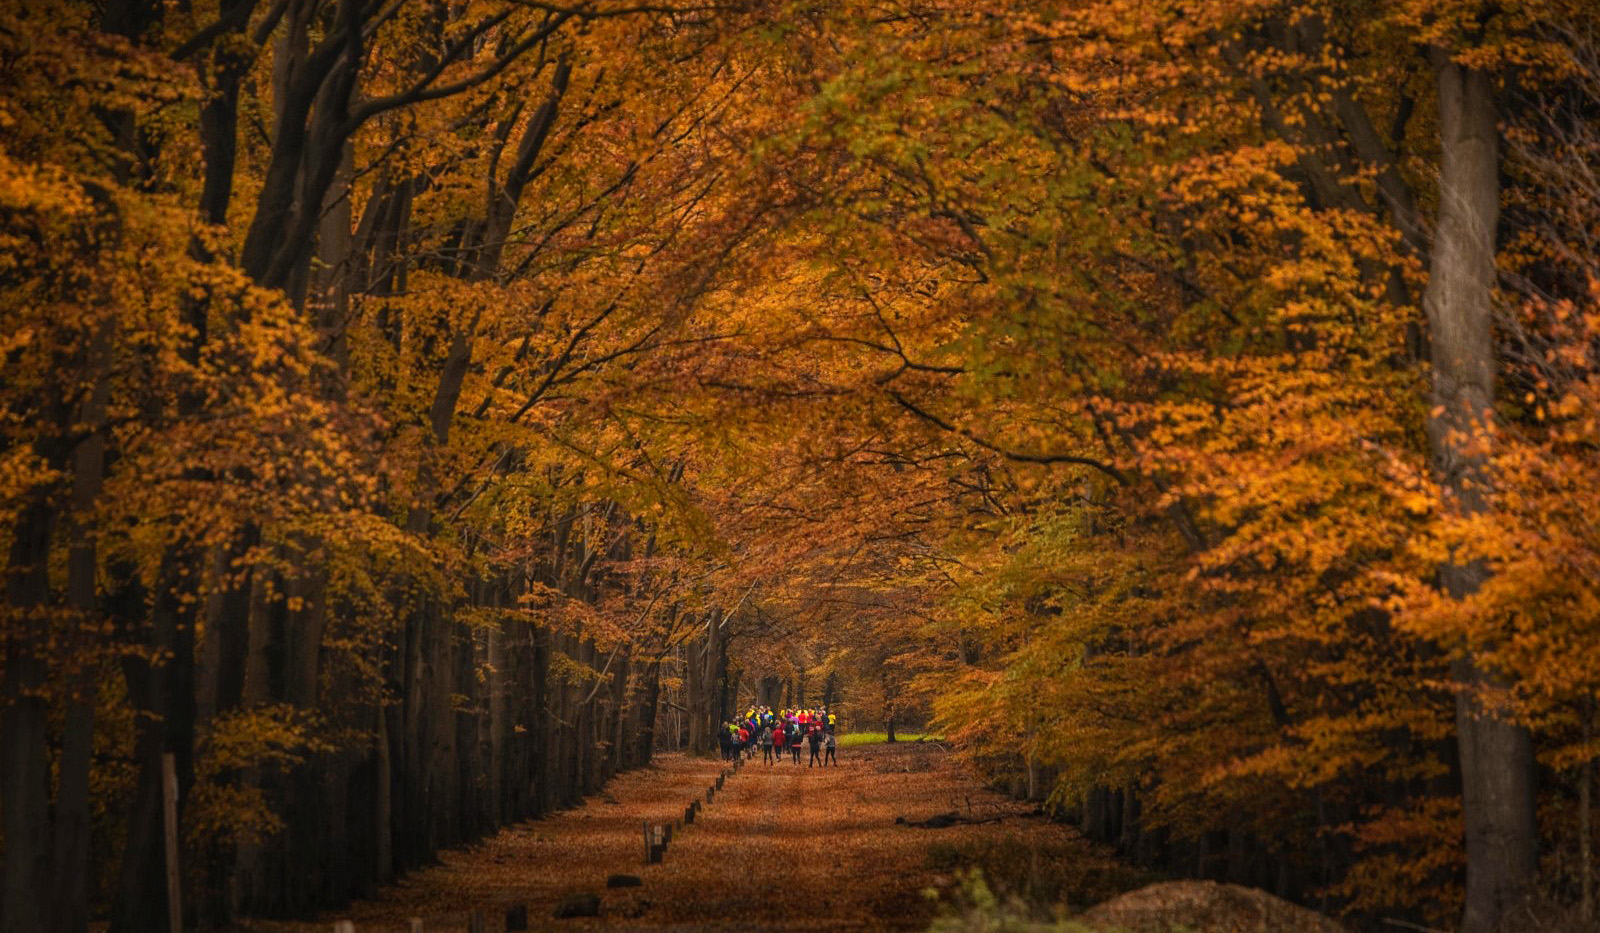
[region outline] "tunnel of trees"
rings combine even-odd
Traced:
[[[0,931],[164,930],[163,761],[175,761],[188,923],[209,929],[240,915],[295,916],[344,901],[512,822],[568,806],[659,750],[710,751],[717,722],[741,703],[839,702],[859,724],[931,723],[985,774],[1151,867],[1256,885],[1344,915],[1491,930],[1529,897],[1592,912],[1595,696],[1600,686],[1600,25],[1584,0],[851,0],[18,0],[0,6],[0,528],[6,549],[0,634]]]

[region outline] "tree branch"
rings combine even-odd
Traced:
[[[1115,467],[1095,459],[1078,455],[1062,454],[1031,454],[1010,450],[980,437],[971,431],[953,424],[916,405],[894,390],[887,390],[887,395],[905,410],[943,430],[958,434],[978,446],[995,453],[1011,461],[1040,464],[1071,464],[1085,466],[1107,475],[1123,486],[1132,485],[1127,476]]]

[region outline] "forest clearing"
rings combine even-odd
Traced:
[[[1075,909],[1133,876],[1164,879],[1106,904],[1106,918],[1170,908],[1208,930],[1229,928],[1223,901],[1291,926],[1468,933],[1596,933],[1600,910],[1600,0],[0,0],[0,933],[208,933],[350,915],[397,921],[406,902],[447,926],[445,887],[527,901],[541,922],[555,897],[617,870],[739,749],[756,755],[629,892],[601,891],[602,926],[718,924],[735,900],[715,876],[791,863],[810,888],[758,920],[775,928],[832,925],[998,925]],[[913,887],[962,891],[974,913],[940,918]],[[969,857],[956,839],[984,848],[992,889],[954,880]],[[785,810],[782,788],[838,798]],[[559,869],[518,875],[548,850]]]

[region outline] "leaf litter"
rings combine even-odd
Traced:
[[[659,754],[652,765],[620,775],[581,806],[514,826],[478,844],[441,854],[441,865],[413,872],[370,898],[307,922],[248,920],[242,928],[259,933],[321,933],[337,920],[351,920],[357,932],[407,930],[410,917],[421,917],[426,931],[467,931],[472,911],[485,913],[485,933],[504,930],[506,909],[526,905],[530,929],[677,931],[868,931],[925,929],[961,886],[962,873],[976,867],[1001,875],[988,880],[997,891],[1078,908],[1137,886],[1147,878],[1085,841],[1069,826],[1043,818],[1038,808],[984,787],[958,759],[933,742],[851,748],[838,767],[822,769],[785,761],[769,766],[756,759],[730,775],[709,806],[704,793],[730,765],[713,759]],[[678,821],[694,799],[702,803],[694,824],[676,830],[660,864],[645,864],[642,824]],[[599,894],[600,916],[553,919],[557,906],[575,894]],[[607,888],[607,878],[619,873],[639,876],[639,887]]]

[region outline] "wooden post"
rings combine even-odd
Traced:
[[[652,846],[652,842],[650,828],[647,821],[642,821],[642,827],[645,858],[646,863],[651,862]]]
[[[505,909],[505,928],[508,933],[522,933],[528,929],[528,923],[527,919],[528,913],[526,905],[519,905]]]
[[[468,933],[486,933],[486,922],[483,910],[473,910],[469,916],[468,929]]]
[[[424,933],[424,923],[421,917],[411,917],[408,922],[408,929],[409,933]]]
[[[683,819],[684,825],[692,824],[694,821],[696,806],[697,801],[691,803],[686,809]]]
[[[334,933],[355,933],[355,928],[352,920],[340,920],[334,922]]]
[[[178,784],[174,754],[169,752],[162,754],[162,765],[163,811],[169,928],[172,933],[183,933],[183,914],[181,892],[181,880],[178,845]]]

